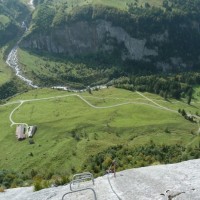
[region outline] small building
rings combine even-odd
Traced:
[[[25,126],[26,125],[21,124],[19,125],[17,125],[16,130],[16,136],[18,140],[24,140],[26,138],[25,133],[25,129],[26,131]]]
[[[35,133],[37,130],[37,126],[33,125],[35,126],[29,126],[28,129],[28,137],[31,138],[32,138]]]

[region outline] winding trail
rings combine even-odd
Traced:
[[[17,124],[13,121],[12,117],[13,113],[20,107],[21,107],[24,102],[22,100],[19,105],[15,108],[13,109],[9,116],[9,119],[11,123],[11,127],[12,126],[15,124]]]
[[[141,93],[137,91],[136,92],[136,93],[146,99],[154,104],[159,107],[166,110],[173,112],[178,113],[178,111],[171,109],[168,108],[161,105],[157,103],[151,99],[147,97]]]
[[[13,118],[12,118],[14,113],[25,103],[28,102],[41,101],[45,101],[53,99],[62,98],[70,97],[74,96],[77,97],[89,106],[95,109],[107,109],[121,106],[131,104],[145,105],[153,107],[157,109],[165,110],[168,111],[172,112],[172,111],[178,114],[179,113],[174,110],[172,110],[160,105],[155,102],[152,99],[151,102],[152,103],[154,102],[154,105],[148,103],[144,103],[140,102],[130,101],[122,103],[120,103],[108,106],[96,106],[91,103],[82,96],[78,94],[68,94],[70,95],[53,96],[54,97],[41,98],[25,100],[19,100],[15,102],[13,102],[6,104],[0,106],[5,106],[13,104],[20,104],[12,110],[9,116],[9,119],[11,123],[11,126],[19,124],[24,124],[27,126],[28,126],[26,123],[14,122]],[[102,98],[94,97],[97,99],[105,99],[107,98]],[[120,98],[112,98],[117,100]],[[149,98],[148,99],[149,101]]]
[[[14,122],[13,118],[13,114],[25,103],[27,102],[42,101],[47,101],[53,99],[71,97],[75,96],[76,97],[77,97],[90,107],[96,109],[107,109],[121,106],[131,104],[137,104],[150,106],[155,108],[158,109],[164,110],[178,114],[178,112],[177,111],[166,107],[159,104],[153,100],[147,97],[141,93],[137,91],[135,92],[143,98],[136,98],[139,99],[145,99],[153,104],[138,102],[132,101],[132,99],[128,99],[124,98],[123,99],[129,100],[129,101],[108,106],[96,106],[91,103],[82,96],[78,94],[74,94],[58,96],[43,98],[34,99],[26,100],[20,100],[15,102],[11,102],[3,105],[0,105],[1,107],[13,104],[18,104],[11,112],[9,116],[9,119],[11,123],[11,126],[20,124],[24,124],[27,128],[28,131],[28,124],[23,122]],[[19,39],[19,40],[16,45],[11,51],[8,56],[6,62],[11,68],[15,70],[17,76],[27,84],[32,87],[35,88],[40,87],[34,84],[33,85],[33,81],[25,77],[21,72],[20,67],[18,63],[17,53],[18,49],[18,44],[20,43],[23,36]],[[109,173],[107,177],[110,186],[113,192],[119,200],[121,200],[121,199],[114,189],[111,183],[109,175]],[[28,4],[31,8],[33,11],[35,8],[33,2],[33,0],[31,0]],[[103,99],[113,99],[118,100],[123,98],[106,98],[92,97],[90,98]],[[47,199],[49,199],[57,195],[56,194],[55,192],[54,194],[48,197]],[[64,89],[65,91],[65,87],[60,86],[60,88]],[[183,193],[182,191],[180,194]],[[178,196],[179,194],[175,195]],[[57,86],[53,87],[56,88],[56,87]],[[193,142],[192,140],[191,143]]]

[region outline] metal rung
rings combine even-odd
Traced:
[[[94,189],[90,188],[86,188],[78,190],[65,193],[62,197],[62,200],[64,200],[64,197],[69,194],[74,193],[75,193],[87,190],[92,190],[92,191],[94,195],[94,200],[97,200],[97,197],[95,192]]]
[[[80,183],[86,181],[88,178],[89,180],[87,181],[91,180],[93,183],[94,186],[94,178],[92,173],[88,172],[83,172],[85,173],[76,174],[74,175],[72,181],[70,183],[70,190],[73,191],[72,186],[73,185],[75,185],[75,183]]]

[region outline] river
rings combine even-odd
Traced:
[[[15,72],[16,76],[17,76],[22,80],[28,85],[34,88],[39,88],[39,86],[34,84],[32,80],[28,79],[22,72],[19,64],[17,55],[18,51],[18,45],[21,41],[23,37],[23,34],[22,37],[18,40],[16,44],[12,49],[8,55],[6,62]],[[85,91],[88,89],[79,90],[71,89],[65,86],[54,86],[51,88],[55,89],[68,90],[66,91],[81,92]],[[107,87],[106,85],[98,85],[100,86],[96,86],[89,89],[91,90],[95,90],[96,88],[101,89],[103,89]],[[33,0],[30,0],[28,4],[33,11],[35,8],[33,2]],[[22,26],[25,30],[24,34],[28,29],[28,26],[27,28],[25,22],[22,22]]]
[[[17,76],[27,84],[32,87],[34,88],[38,88],[38,86],[34,84],[33,85],[33,81],[24,76],[21,71],[18,61],[17,54],[18,49],[18,45],[20,42],[23,36],[22,34],[22,36],[17,42],[15,46],[13,47],[8,56],[6,62],[15,72],[16,76]],[[33,11],[35,8],[33,2],[33,0],[30,0],[30,2],[28,4]],[[22,26],[25,30],[25,32],[29,29],[27,28],[25,23],[23,22],[22,21]]]

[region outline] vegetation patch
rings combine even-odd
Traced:
[[[30,90],[30,87],[26,85],[24,85],[24,82],[16,77],[13,78],[13,79],[1,85],[0,86],[0,100],[3,100],[11,97],[12,96],[17,95],[15,94],[23,92],[28,91],[29,88]]]
[[[200,84],[200,73],[198,72],[187,72],[189,73],[172,74],[168,75],[164,74],[136,76],[122,77],[117,79],[113,82],[115,86],[121,88],[130,90],[135,91],[135,90],[143,92],[148,92],[158,94],[164,98],[165,100],[169,98],[173,98],[178,99],[185,98],[187,99],[187,103],[190,104],[193,97],[193,93],[194,93],[193,87]]]
[[[194,148],[186,148],[180,144],[172,145],[162,144],[164,145],[156,145],[153,141],[151,141],[144,145],[133,148],[128,147],[130,146],[121,145],[110,147],[104,151],[99,153],[95,155],[90,156],[85,162],[82,167],[83,171],[89,171],[93,173],[97,176],[103,176],[109,168],[113,160],[115,160],[117,164],[117,170],[121,171],[129,168],[142,167],[157,164],[164,164],[175,163],[183,161],[190,159],[195,159],[200,158],[200,154],[199,147],[200,149],[200,144]]]
[[[198,158],[199,141],[198,126],[196,124],[184,119],[178,112],[179,108],[194,112],[199,109],[198,99],[192,101],[192,106],[187,104],[187,100],[183,99],[179,101],[172,99],[165,100],[158,95],[147,93],[142,94],[161,106],[157,106],[152,102],[135,92],[110,87],[110,88],[102,90],[82,93],[76,93],[47,89],[35,89],[12,98],[6,103],[13,103],[0,106],[0,126],[4,127],[0,139],[0,151],[5,151],[0,157],[0,168],[9,170],[4,175],[11,173],[14,178],[10,180],[8,185],[2,180],[1,185],[8,187],[14,186],[15,179],[22,179],[22,185],[29,184],[35,182],[35,191],[53,184],[57,185],[69,180],[72,174],[86,170],[93,171],[96,175],[102,175],[112,159],[118,159],[118,170],[135,167],[150,165],[157,163],[171,163],[183,160]],[[18,142],[15,136],[16,126],[10,127],[9,117],[11,113],[19,104],[19,100],[31,100],[23,103],[12,115],[13,122],[20,122],[37,125],[38,129],[37,133],[34,137],[34,143],[30,145],[28,140]],[[163,107],[176,111],[174,112],[160,108]],[[86,101],[97,107],[95,108],[90,106]],[[196,87],[195,94],[198,90]]]
[[[58,58],[48,55],[40,55],[25,51],[21,49],[19,51],[19,60],[20,66],[25,76],[30,78],[36,84],[43,86],[52,86],[65,85],[69,87],[76,88],[84,88],[90,85],[91,86],[99,85],[107,83],[113,76],[114,74],[118,75],[120,70],[115,66],[102,63],[100,69],[98,63],[94,61],[90,58],[84,60],[80,58],[73,59],[71,58],[66,58],[62,57]]]

